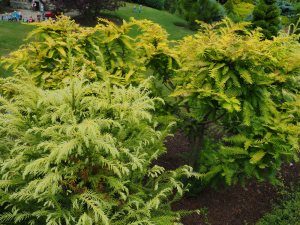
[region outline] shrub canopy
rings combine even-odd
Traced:
[[[15,76],[0,80],[0,224],[45,224],[49,225],[70,224],[84,225],[101,224],[162,224],[179,224],[181,212],[173,212],[170,205],[172,201],[177,199],[187,189],[180,181],[182,177],[199,176],[192,172],[191,167],[185,166],[173,171],[167,171],[163,168],[154,164],[154,160],[165,152],[164,141],[169,134],[171,125],[167,119],[162,120],[154,111],[157,105],[163,104],[163,99],[155,97],[143,86],[147,84],[146,69],[155,63],[157,58],[170,57],[166,43],[167,37],[164,31],[158,26],[148,21],[141,22],[135,21],[120,27],[106,21],[93,28],[81,28],[64,16],[56,22],[50,21],[40,24],[38,29],[32,34],[33,40],[4,60],[7,65],[13,68]],[[138,26],[140,33],[135,39],[126,35],[131,26]],[[150,35],[150,31],[157,31],[156,36]]]
[[[74,78],[84,79],[91,83],[104,84],[103,89],[115,88],[128,89],[130,85],[137,88],[142,84],[146,84],[151,91],[148,96],[164,99],[164,105],[157,103],[152,116],[156,119],[151,126],[164,130],[171,121],[177,121],[177,130],[185,131],[193,147],[191,165],[198,171],[206,175],[207,181],[224,181],[228,184],[245,181],[254,177],[260,180],[266,179],[276,182],[276,173],[285,161],[298,160],[299,144],[299,70],[300,48],[297,35],[281,35],[271,40],[264,39],[261,29],[250,30],[251,23],[234,23],[227,19],[211,25],[203,24],[195,35],[189,36],[178,42],[169,42],[165,31],[159,26],[149,21],[139,21],[133,20],[119,27],[105,20],[95,27],[87,28],[80,27],[64,16],[56,22],[50,21],[41,24],[32,36],[33,41],[20,48],[4,61],[6,65],[13,68],[16,79],[29,80],[36,86],[49,91],[69,88]],[[12,85],[7,85],[5,79],[0,94],[9,100],[20,92]],[[3,132],[1,147],[12,138]],[[7,146],[3,152],[7,156],[12,146]],[[132,28],[137,32],[131,33]]]

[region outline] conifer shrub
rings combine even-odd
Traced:
[[[299,108],[299,71],[300,47],[296,36],[282,36],[271,40],[262,40],[263,35],[260,30],[248,31],[250,23],[241,23],[235,24],[228,20],[212,25],[203,25],[201,30],[195,35],[184,38],[178,46],[180,68],[173,81],[176,89],[171,96],[180,97],[178,105],[182,106],[181,117],[188,121],[181,124],[186,130],[194,147],[194,169],[207,175],[207,180],[218,182],[224,180],[228,184],[245,181],[252,177],[261,180],[267,179],[276,183],[276,174],[283,162],[294,160],[298,161],[299,145],[299,116],[297,112]]]
[[[162,167],[153,164],[153,160],[165,151],[163,141],[169,133],[168,129],[157,128],[156,118],[152,116],[156,101],[163,101],[156,98],[150,98],[147,90],[142,87],[120,87],[112,86],[106,82],[91,82],[73,77],[66,86],[55,90],[44,90],[36,86],[30,77],[21,79],[11,78],[1,81],[1,90],[10,90],[10,92],[3,92],[0,98],[0,114],[1,154],[5,143],[5,151],[8,155],[1,155],[0,175],[0,205],[3,209],[0,213],[0,224],[34,224],[38,225],[71,224],[83,225],[102,224],[108,225],[141,224],[179,224],[180,213],[171,211],[170,204],[171,200],[177,198],[184,192],[185,188],[179,180],[182,176],[192,176],[191,167],[183,167],[174,171],[167,171]]]
[[[254,6],[253,2],[248,2],[240,0],[229,0],[224,4],[225,10],[226,8],[227,16],[229,17],[233,20],[237,22],[245,20],[249,20],[247,19],[252,16],[252,11],[253,13]]]
[[[23,76],[25,70],[30,73],[37,85],[46,88],[56,88],[64,84],[71,77],[75,74],[79,74],[92,81],[105,80],[111,74],[121,78],[133,73],[132,65],[141,65],[137,61],[138,57],[134,53],[134,49],[132,46],[132,41],[126,33],[130,27],[124,25],[123,27],[119,28],[111,23],[103,20],[102,23],[93,28],[87,28],[81,27],[67,17],[63,16],[57,21],[50,20],[44,23],[39,24],[37,28],[28,37],[32,41],[11,54],[11,56],[3,60],[6,67],[11,67],[17,76]]]
[[[280,10],[276,3],[276,0],[261,0],[259,4],[256,5],[253,12],[253,25],[256,27],[260,27],[263,29],[263,33],[266,38],[270,39],[274,36],[277,36],[280,29]]]
[[[207,23],[211,23],[216,21],[220,21],[225,15],[225,11],[222,5],[220,4],[215,0],[180,0],[179,5],[180,11],[189,23],[192,29],[197,29],[197,20],[202,21]]]
[[[34,40],[4,60],[6,65],[14,68],[15,78],[32,82],[36,86],[52,93],[56,89],[70,88],[70,80],[81,76],[89,83],[106,84],[105,88],[138,87],[148,79],[147,86],[151,91],[148,96],[162,98],[165,105],[155,104],[154,116],[156,128],[163,130],[172,121],[178,121],[176,129],[186,132],[193,149],[190,162],[196,171],[206,175],[206,181],[216,183],[225,181],[228,185],[254,178],[276,182],[276,174],[283,162],[298,160],[299,142],[299,92],[300,88],[299,75],[300,47],[295,35],[277,37],[271,40],[265,39],[260,29],[250,30],[251,23],[234,23],[228,19],[212,25],[202,24],[198,33],[173,44],[168,41],[166,32],[158,25],[146,20],[140,21],[133,20],[119,27],[103,19],[95,28],[81,28],[65,16],[54,22],[48,22],[40,25],[33,35]],[[1,143],[2,159],[7,159],[15,145],[12,138],[3,127]],[[19,89],[13,87],[15,82],[5,83],[9,80],[2,80],[0,94],[15,104],[14,96],[19,93]],[[129,35],[132,28],[139,29],[135,35]],[[8,110],[2,115],[9,116]],[[129,136],[137,133],[133,132]]]
[[[133,0],[134,3],[145,5],[153,8],[161,10],[162,9],[164,9],[165,1],[166,0]]]
[[[164,7],[164,9],[170,12],[170,13],[174,13],[176,12],[178,8],[178,4],[179,0],[165,0]]]
[[[37,25],[38,27],[31,35],[31,42],[25,45],[2,61],[8,67],[13,69],[14,77],[0,80],[0,199],[0,224],[75,224],[79,225],[98,224],[179,224],[181,214],[187,212],[172,212],[170,204],[181,196],[187,188],[179,181],[184,177],[197,176],[188,165],[170,172],[154,164],[154,160],[165,152],[164,139],[170,133],[171,121],[163,108],[164,100],[153,96],[159,96],[159,88],[155,88],[148,76],[149,72],[156,75],[161,72],[174,73],[172,64],[176,65],[174,51],[169,48],[166,32],[159,26],[149,21],[131,21],[119,27],[110,22],[103,20],[94,28],[81,28],[68,18],[63,16],[56,21],[49,21]],[[128,35],[132,26],[140,32],[134,37]],[[151,88],[152,92],[148,91],[143,85]]]

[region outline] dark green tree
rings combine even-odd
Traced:
[[[7,0],[0,0],[0,13],[5,7],[9,6],[9,3],[11,3]]]
[[[94,17],[98,16],[100,11],[106,10],[110,10],[112,11],[117,9],[122,5],[122,1],[118,0],[57,0],[54,2],[57,8],[63,10],[77,10],[82,14],[89,17]]]
[[[172,13],[175,13],[178,7],[178,2],[180,1],[176,0],[165,0],[164,6],[165,10],[167,10]]]
[[[276,0],[261,0],[261,2],[257,5],[256,6],[253,12],[253,23],[255,27],[260,27],[263,29],[263,33],[267,39],[271,39],[273,35],[274,36],[277,36],[278,32],[280,28],[280,10],[276,3]]]
[[[215,0],[180,0],[179,5],[180,9],[179,10],[185,17],[187,21],[188,21],[192,28],[196,28],[197,25],[196,20],[203,21],[207,23],[212,23],[212,22],[221,20],[225,14],[225,11],[222,5],[220,4]]]
[[[137,4],[141,4],[152,8],[159,9],[160,9],[160,10],[164,8],[165,0],[133,0],[132,2]]]

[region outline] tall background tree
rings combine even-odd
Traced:
[[[276,0],[261,0],[261,2],[257,5],[256,6],[253,12],[253,23],[255,27],[261,27],[266,38],[269,39],[273,37],[271,36],[277,36],[278,33],[280,28],[280,10],[276,3]]]
[[[9,0],[0,0],[0,12],[6,7],[9,5]]]
[[[56,0],[55,3],[56,7],[60,9],[69,10],[77,10],[82,14],[86,16],[88,16],[95,17],[100,11],[107,10],[115,10],[123,4],[121,0]]]
[[[179,11],[184,15],[186,19],[190,24],[192,28],[195,28],[197,24],[195,21],[198,20],[203,21],[207,23],[211,23],[215,21],[219,21],[225,15],[225,11],[222,5],[220,4],[215,0],[180,0],[179,3]]]

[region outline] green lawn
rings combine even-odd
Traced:
[[[150,20],[159,24],[164,28],[165,28],[170,35],[169,38],[173,40],[177,40],[183,38],[183,37],[194,33],[193,31],[184,27],[180,27],[175,25],[174,23],[187,24],[185,20],[177,16],[164,11],[157,10],[149,7],[143,6],[142,8],[142,12],[140,13],[134,13],[133,10],[134,4],[128,3],[127,3],[125,7],[122,7],[118,10],[114,12],[108,12],[107,14],[112,15],[110,16],[115,16],[128,21],[130,17],[134,17],[136,19],[146,19]]]
[[[24,43],[24,40],[30,31],[34,28],[33,26],[19,23],[12,22],[8,22],[0,21],[0,57],[4,56],[8,54],[12,51],[18,49],[21,44]],[[6,76],[4,77],[11,75],[11,71],[7,71],[3,69],[0,64],[0,76]]]
[[[6,55],[12,51],[17,49],[21,45],[28,34],[34,27],[33,26],[19,23],[12,22],[8,22],[0,21],[0,56],[4,56]]]

